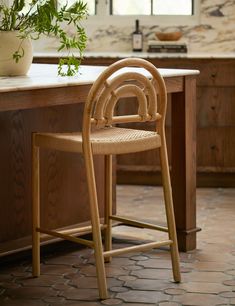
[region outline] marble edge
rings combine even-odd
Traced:
[[[106,66],[97,66],[81,65],[81,70],[88,68],[88,72],[87,77],[79,77],[79,74],[73,77],[62,77],[57,75],[55,67],[58,66],[55,64],[32,64],[29,74],[25,76],[13,77],[0,77],[0,81],[3,81],[0,88],[0,93],[9,92],[14,92],[21,91],[32,90],[40,88],[46,89],[47,88],[55,88],[72,86],[87,85],[94,83],[95,79],[98,75]],[[160,68],[159,71],[164,78],[171,77],[181,77],[191,75],[195,75],[199,74],[199,70],[181,69],[174,69]],[[50,67],[53,67],[53,72],[49,74],[45,73],[45,69],[50,72]],[[44,71],[42,75],[40,75],[40,71]],[[41,79],[43,76],[43,82]]]
[[[199,59],[203,59],[203,58],[207,59],[211,58],[211,59],[215,58],[216,59],[223,59],[235,58],[235,52],[212,53],[202,52],[196,52],[190,53],[192,52],[184,53],[162,53],[140,52],[96,52],[88,51],[90,52],[85,52],[83,56],[85,58],[119,58],[132,57],[155,58],[180,58]],[[34,57],[37,58],[54,58],[66,56],[67,55],[63,53],[47,51],[42,51],[44,52],[34,52]],[[74,52],[74,56],[79,56],[79,53]]]
[[[77,81],[69,82],[63,81],[65,82],[60,82],[56,83],[55,81],[50,81],[45,84],[40,83],[36,84],[25,84],[27,85],[21,84],[23,85],[19,84],[15,85],[16,84],[11,84],[1,87],[0,88],[0,93],[23,91],[39,89],[59,88],[62,87],[69,87],[83,85],[90,85],[94,82],[90,81],[78,82]],[[0,76],[0,80],[1,82],[1,78]]]

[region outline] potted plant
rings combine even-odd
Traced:
[[[81,61],[82,55],[86,45],[86,36],[85,31],[80,22],[87,17],[87,5],[80,0],[69,6],[66,4],[58,9],[55,0],[30,0],[30,3],[23,0],[14,0],[10,6],[0,0],[0,75],[22,75],[26,74],[29,67],[32,62],[32,48],[30,43],[31,39],[39,39],[40,35],[45,35],[58,38],[58,51],[63,51],[63,58],[60,59],[58,67],[58,74],[71,76],[77,72]],[[75,57],[73,53],[74,50],[78,51],[78,57]],[[14,65],[16,72],[14,73],[10,65]],[[73,29],[67,32],[66,25]],[[23,65],[22,69],[18,68]]]

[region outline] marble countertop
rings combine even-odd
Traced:
[[[222,59],[231,58],[235,59],[235,52],[214,53],[204,52],[198,52],[190,53],[192,52],[184,53],[159,53],[139,52],[85,52],[83,57],[92,58],[122,58],[131,57],[154,58],[180,58],[205,59],[209,58],[214,59],[212,58]],[[51,58],[55,57],[59,57],[63,56],[63,53],[45,51],[43,52],[34,52],[34,57],[47,57]],[[75,52],[74,55],[80,56],[79,55],[79,54]]]
[[[31,68],[26,76],[4,77],[0,77],[0,93],[3,92],[17,91],[30,90],[40,88],[46,88],[59,87],[90,84],[93,84],[94,82],[105,68],[105,66],[87,66],[81,65],[79,69],[79,73],[75,76],[71,77],[62,77],[57,75],[57,64],[32,64]],[[199,70],[177,69],[159,69],[159,71],[164,78],[170,77],[191,75],[195,75],[199,74]],[[140,69],[142,73],[148,75],[144,69]],[[138,68],[128,68],[128,72],[131,69],[135,71]]]

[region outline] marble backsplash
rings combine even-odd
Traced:
[[[183,32],[182,41],[187,43],[189,52],[235,52],[235,0],[201,0],[200,24],[192,26],[180,26],[176,28]],[[103,26],[87,25],[86,28],[88,39],[86,51],[115,51],[126,52],[131,51],[131,34],[133,30],[133,25],[129,27],[115,26]],[[152,26],[144,26],[143,24],[141,28],[144,34],[144,48],[146,51],[146,45],[148,40],[154,37],[154,33],[158,31],[167,31],[170,27]],[[51,51],[55,50],[56,42],[46,38],[38,41],[34,42],[34,49],[36,52],[47,51]]]

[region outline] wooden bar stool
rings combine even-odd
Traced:
[[[171,246],[170,248],[174,280],[179,283],[180,279],[179,259],[172,198],[168,161],[165,137],[165,119],[167,103],[167,95],[164,81],[155,66],[143,59],[132,58],[120,60],[107,68],[99,77],[93,85],[90,91],[85,105],[83,117],[83,127],[81,133],[33,133],[32,142],[32,157],[33,201],[33,276],[40,276],[40,239],[41,233],[50,235],[84,244],[94,249],[100,299],[108,298],[104,262],[109,261],[112,256],[128,252],[139,251],[167,245]],[[40,148],[71,152],[76,152],[84,155],[89,195],[91,222],[91,226],[75,229],[60,231],[44,229],[40,227],[40,188],[39,184],[40,178]],[[167,220],[167,227],[158,226],[154,224],[145,223],[120,216],[112,214],[112,155],[144,151],[152,149],[159,149],[161,163],[163,186]],[[168,232],[169,239],[162,241],[156,241],[112,250],[112,237],[111,233],[113,220],[129,225]],[[104,224],[100,224],[93,160],[94,154],[101,154],[105,156],[105,169],[106,195]],[[137,114],[117,116],[114,111],[117,103],[120,99],[129,96],[137,96],[138,110]],[[141,122],[152,121],[156,122],[155,131],[151,131],[122,128],[121,123]],[[89,229],[92,233],[92,241],[77,237]],[[103,250],[101,233],[104,229],[104,248]],[[118,127],[111,125],[118,124]]]

